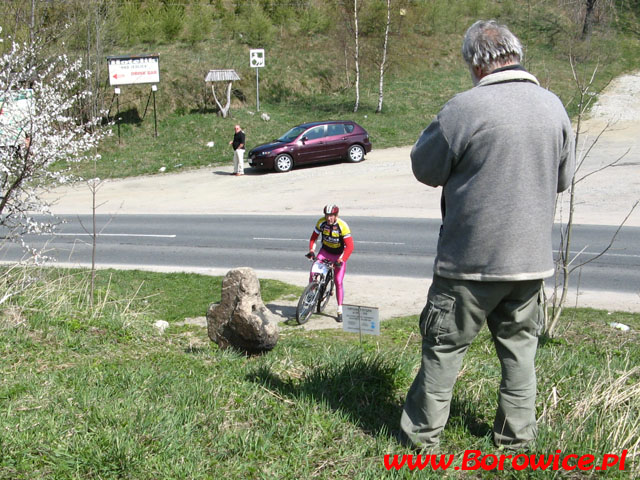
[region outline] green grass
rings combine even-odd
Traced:
[[[155,317],[171,322],[204,315],[210,303],[219,301],[222,282],[222,278],[185,273],[171,273],[159,275],[157,273],[133,270],[115,270],[107,269],[97,271],[96,286],[96,296],[103,298],[108,295],[120,298],[132,297],[130,308],[136,311],[150,309]],[[261,288],[263,300],[269,302],[289,293],[299,293],[300,288],[291,286],[275,280],[261,280]]]
[[[99,271],[97,298],[102,308],[91,310],[86,301],[88,271],[31,271],[38,282],[0,312],[0,479],[177,478],[211,479],[388,478],[416,478],[409,471],[387,472],[383,465],[383,455],[411,453],[395,441],[403,399],[419,364],[420,343],[416,316],[383,321],[380,337],[365,336],[361,345],[356,335],[336,330],[304,332],[299,327],[284,325],[276,348],[268,354],[252,357],[221,350],[208,339],[205,328],[173,325],[183,318],[203,315],[209,302],[219,299],[220,279],[197,275]],[[640,473],[638,444],[640,428],[639,315],[579,309],[566,311],[560,340],[542,341],[537,357],[539,440],[533,451],[552,455],[558,448],[566,453],[601,455],[629,449],[626,472],[610,471],[606,478],[632,478]],[[489,440],[500,370],[488,332],[485,328],[469,350],[455,390],[450,420],[444,432],[442,453],[460,454],[469,448],[499,454]],[[471,478],[551,478],[551,472],[475,472]],[[281,283],[262,282],[264,301],[298,291]],[[167,319],[172,326],[161,336],[151,326],[156,319]],[[611,320],[632,326],[628,334],[609,328]],[[440,478],[443,474],[424,471],[418,478]],[[453,469],[444,477],[458,477]]]

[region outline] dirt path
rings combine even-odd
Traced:
[[[418,183],[412,176],[409,160],[410,146],[372,151],[361,164],[339,164],[323,167],[296,169],[284,175],[251,171],[243,177],[230,176],[231,167],[207,168],[181,173],[107,181],[99,192],[99,202],[105,202],[98,212],[120,214],[145,213],[221,214],[228,213],[317,215],[327,198],[340,205],[345,219],[356,216],[439,218],[440,189],[434,189]],[[640,195],[640,73],[617,78],[602,95],[593,109],[592,118],[585,122],[579,143],[583,152],[609,122],[609,128],[599,139],[579,173],[579,177],[596,170],[623,156],[618,165],[587,177],[579,184],[575,223],[619,225]],[[381,318],[420,313],[429,284],[428,279],[388,278],[348,275],[345,280],[346,301],[353,304],[379,307]],[[640,295],[625,295],[600,291],[582,293],[569,304],[614,310],[640,311]],[[91,198],[85,185],[56,190],[48,199],[59,199],[53,210],[57,213],[90,213]],[[307,279],[305,273],[258,272],[261,278],[273,278],[303,286]],[[332,318],[313,317],[310,326],[336,326]],[[640,226],[640,208],[626,221],[629,226]],[[201,273],[222,274],[227,272],[214,269],[200,269]],[[566,215],[566,208],[559,209],[558,220]],[[283,304],[282,309],[291,308]]]

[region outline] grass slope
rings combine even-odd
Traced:
[[[25,295],[0,313],[0,479],[187,478],[200,479],[415,478],[407,468],[387,473],[384,455],[412,453],[395,442],[403,399],[419,364],[420,341],[416,316],[384,321],[380,337],[365,337],[361,346],[356,335],[333,331],[306,332],[284,324],[278,346],[268,354],[252,358],[216,348],[201,327],[174,325],[182,318],[203,314],[207,304],[219,298],[220,279],[195,275],[99,271],[97,300],[101,307],[91,314],[86,303],[88,272],[51,270],[35,273],[39,295]],[[639,315],[579,309],[565,312],[563,340],[542,341],[537,357],[539,439],[532,452],[590,454],[600,460],[605,453],[619,454],[628,449],[625,471],[609,470],[605,478],[632,478],[639,474],[640,417]],[[441,453],[457,455],[453,465],[460,466],[462,453],[469,448],[500,455],[489,439],[501,370],[486,328],[469,350],[455,390],[450,420],[444,434]],[[463,473],[470,478],[564,478],[566,473],[526,469],[520,473],[509,468],[505,471],[443,472],[423,471],[420,478],[457,478]],[[267,302],[284,293],[297,293],[282,284],[264,282],[263,295]],[[150,326],[157,318],[168,319],[173,325],[161,336]],[[624,333],[609,327],[611,320],[631,325],[632,331]]]

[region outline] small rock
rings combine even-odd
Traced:
[[[159,320],[154,323],[154,327],[157,329],[160,334],[163,334],[167,327],[168,328],[169,327],[169,323],[167,321],[161,320]]]
[[[160,173],[164,173],[166,170],[166,166],[165,168],[164,166],[160,168],[159,171]]]
[[[630,327],[627,325],[617,322],[611,322],[609,325],[613,328],[626,332],[630,330]]]
[[[261,116],[262,120],[265,121],[270,121],[271,117],[266,113],[262,113]]]
[[[214,145],[215,145],[213,141],[211,141],[207,143],[206,146],[210,148],[214,147]]]

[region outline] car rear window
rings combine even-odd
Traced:
[[[345,132],[345,125],[343,124],[328,124],[327,127],[327,136],[343,135]]]

